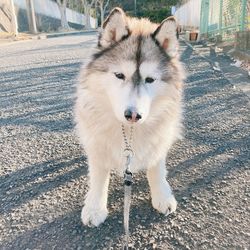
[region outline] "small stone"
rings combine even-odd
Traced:
[[[157,244],[153,243],[152,248],[155,249],[157,248]]]
[[[155,239],[151,239],[149,242],[149,244],[153,244],[155,241]]]

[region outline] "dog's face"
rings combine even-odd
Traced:
[[[93,60],[88,66],[89,70],[98,78],[99,83],[109,99],[114,113],[117,119],[124,123],[130,123],[132,122],[143,123],[149,118],[153,103],[160,98],[168,98],[169,94],[178,88],[172,81],[176,68],[172,60],[175,57],[177,48],[176,29],[176,21],[172,18],[166,19],[159,25],[153,24],[146,20],[131,19],[127,17],[121,9],[116,8],[111,13],[103,25],[103,31],[99,39],[100,52],[96,53]]]

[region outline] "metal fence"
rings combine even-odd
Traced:
[[[209,38],[215,38],[224,41],[234,40],[234,36],[237,31],[241,31],[250,30],[250,0],[202,0],[201,6],[200,27],[200,32],[202,36],[206,36]]]

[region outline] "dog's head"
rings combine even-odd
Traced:
[[[103,29],[98,42],[98,46],[100,51],[95,54],[92,61],[87,67],[91,74],[94,74],[103,91],[107,94],[116,118],[123,123],[129,123],[133,122],[142,123],[149,119],[156,103],[160,100],[171,104],[181,90],[181,74],[178,67],[177,50],[178,44],[176,36],[176,22],[174,18],[170,17],[166,19],[159,25],[152,23],[147,19],[139,19],[127,17],[121,9],[115,8],[107,18],[103,25]]]

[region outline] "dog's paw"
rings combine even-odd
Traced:
[[[81,213],[81,219],[84,225],[90,226],[94,226],[96,227],[100,225],[100,224],[104,222],[108,214],[108,210],[106,209],[91,208],[84,206]]]
[[[165,214],[166,216],[175,211],[177,206],[177,202],[174,196],[175,195],[169,194],[159,193],[153,197],[152,198],[152,206],[161,213]]]

